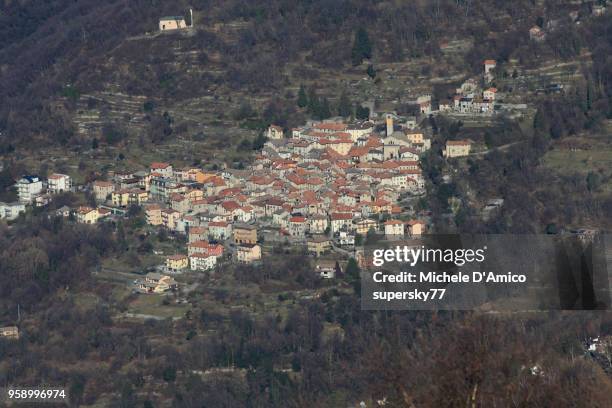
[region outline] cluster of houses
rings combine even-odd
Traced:
[[[483,89],[477,79],[471,78],[462,83],[460,87],[455,90],[455,94],[452,98],[452,100],[440,101],[439,108],[439,112],[450,112],[470,114],[493,114],[498,91],[495,87],[487,86],[494,80],[494,71],[496,64],[495,60],[488,59],[483,62],[484,70],[483,72],[485,88]]]
[[[530,40],[537,42],[545,41],[547,33],[553,32],[565,23],[572,23],[576,25],[581,25],[583,18],[589,15],[596,17],[602,16],[606,14],[607,8],[605,2],[595,1],[582,1],[578,9],[574,9],[568,12],[568,18],[561,18],[551,19],[540,25],[533,25],[528,31]]]
[[[426,228],[426,221],[415,219],[411,209],[399,206],[400,198],[421,196],[424,192],[424,180],[420,165],[420,156],[431,148],[431,140],[424,130],[419,129],[414,118],[387,113],[378,122],[366,121],[346,123],[340,118],[320,122],[310,121],[304,126],[287,131],[279,126],[271,125],[266,132],[268,140],[248,169],[228,169],[209,171],[193,167],[177,169],[171,163],[153,162],[147,170],[126,173],[110,172],[108,180],[96,180],[88,188],[96,202],[95,207],[61,208],[57,212],[64,216],[73,216],[78,223],[93,224],[104,219],[125,215],[132,206],[143,207],[147,225],[186,235],[187,243],[184,253],[168,256],[159,272],[135,283],[136,290],[143,293],[158,293],[173,289],[177,284],[169,275],[186,270],[200,271],[214,269],[221,258],[240,263],[255,263],[262,259],[262,242],[290,243],[304,247],[307,252],[318,257],[333,251],[354,249],[356,242],[372,233],[384,235],[389,239],[420,236]],[[70,177],[62,174],[53,174],[45,181],[36,176],[24,176],[16,185],[19,196],[18,211],[23,211],[26,204],[45,205],[49,195],[74,189]],[[444,154],[447,158],[469,155],[471,141],[448,141]],[[328,269],[321,276],[330,276]]]
[[[140,280],[136,280],[134,283],[135,291],[139,293],[148,293],[158,294],[173,290],[177,288],[177,282],[170,276],[154,272],[151,272],[146,275],[144,279]]]
[[[36,175],[25,175],[14,184],[18,195],[18,202],[10,203],[6,203],[0,202],[0,219],[14,220],[22,213],[26,211],[26,205],[34,205],[40,207],[47,205],[50,202],[52,195],[64,192],[71,191],[73,187],[70,176],[63,174],[52,174],[46,180]]]
[[[412,214],[398,206],[398,199],[404,195],[423,195],[424,181],[419,162],[420,155],[431,148],[431,141],[424,131],[417,129],[415,118],[403,118],[394,114],[386,114],[380,124],[369,121],[346,123],[339,119],[320,122],[309,122],[305,126],[287,131],[273,124],[267,131],[268,140],[249,168],[208,171],[198,168],[177,169],[170,163],[152,162],[148,170],[131,173],[110,173],[110,179],[94,181],[90,189],[97,202],[97,207],[80,207],[73,211],[77,222],[92,224],[110,216],[125,214],[131,205],[143,206],[147,224],[188,236],[185,253],[167,256],[163,270],[165,274],[152,276],[136,283],[139,292],[157,293],[172,289],[175,283],[168,275],[185,270],[211,270],[222,257],[242,264],[257,262],[262,258],[262,242],[287,242],[303,246],[311,255],[322,256],[335,248],[352,249],[358,236],[365,237],[370,231],[390,237],[419,236],[425,228],[425,221],[411,219]]]

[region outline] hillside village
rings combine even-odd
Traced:
[[[123,218],[134,207],[143,209],[148,226],[185,237],[185,247],[175,253],[165,255],[165,261],[142,279],[132,281],[133,291],[140,293],[161,293],[178,288],[173,276],[184,271],[212,271],[221,263],[257,264],[271,251],[274,244],[290,244],[317,258],[324,256],[328,259],[317,262],[316,271],[322,278],[334,278],[338,263],[352,257],[363,262],[360,249],[369,239],[383,237],[388,240],[407,238],[416,240],[431,227],[428,213],[418,201],[425,198],[425,180],[421,167],[421,158],[432,146],[432,129],[427,126],[427,118],[439,115],[450,117],[471,116],[474,120],[503,111],[516,111],[517,105],[505,105],[494,85],[496,60],[483,60],[481,75],[467,79],[456,89],[453,98],[433,104],[431,94],[420,95],[414,102],[416,116],[403,116],[393,112],[369,112],[368,119],[347,121],[344,117],[307,121],[303,126],[287,129],[272,123],[263,134],[266,141],[248,167],[211,170],[195,166],[179,168],[168,162],[152,162],[149,167],[131,172],[109,170],[107,178],[76,186],[67,174],[51,174],[46,181],[35,175],[24,175],[15,185],[19,198],[16,203],[0,203],[0,218],[15,221],[27,206],[44,207],[52,201],[55,194],[71,191],[83,192],[93,198],[92,206],[60,207],[55,214],[86,225]],[[482,153],[484,147],[469,139],[446,140],[441,153],[446,160]],[[160,31],[188,29],[184,20],[165,16],[160,21]],[[499,211],[505,200],[492,197],[482,209],[482,217],[486,220]]]
[[[153,162],[148,169],[129,173],[111,173],[109,180],[97,180],[86,186],[73,186],[69,175],[53,174],[45,181],[34,175],[25,176],[17,182],[18,203],[4,205],[3,218],[15,219],[26,205],[43,206],[53,199],[53,194],[78,189],[92,193],[97,206],[61,207],[57,214],[85,224],[92,224],[124,216],[132,205],[143,207],[148,225],[187,236],[187,244],[182,253],[168,254],[164,264],[141,281],[134,282],[135,290],[145,293],[160,293],[176,287],[176,282],[168,276],[189,269],[193,271],[213,270],[219,262],[256,263],[266,256],[265,244],[280,242],[303,247],[309,254],[316,257],[335,252],[344,259],[373,234],[392,239],[407,237],[417,238],[426,230],[427,216],[416,211],[413,200],[423,196],[425,182],[420,165],[420,156],[432,147],[430,136],[418,127],[415,118],[386,113],[378,121],[368,120],[345,123],[341,118],[309,122],[303,126],[286,131],[273,124],[264,132],[268,140],[247,169],[224,169],[213,172],[194,167],[177,169],[171,163]],[[443,153],[449,158],[469,155],[471,141],[451,141]],[[333,277],[333,270],[325,268],[318,270],[322,277]]]
[[[400,2],[385,0],[98,2],[92,0],[6,1],[0,12],[0,61],[0,289],[0,383],[31,388],[44,384],[66,388],[71,406],[154,407],[294,407],[609,406],[612,393],[612,315],[596,308],[611,308],[608,297],[597,303],[608,285],[594,273],[612,262],[612,242],[607,235],[605,259],[595,255],[597,238],[612,228],[612,21],[608,0],[501,2],[473,1]],[[583,299],[546,311],[540,306],[515,310],[506,292],[470,311],[425,306],[414,311],[372,310],[365,306],[374,248],[429,247],[436,233],[462,239],[461,234],[531,235],[570,239],[546,263],[559,271],[551,283],[560,294]],[[538,268],[510,246],[489,252],[510,268]],[[464,293],[477,299],[495,292],[479,288]],[[537,278],[526,287],[531,295],[547,283]]]

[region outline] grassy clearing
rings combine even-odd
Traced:
[[[612,168],[612,147],[605,147],[601,146],[600,148],[595,148],[587,150],[580,150],[576,151],[555,149],[547,152],[544,158],[544,165],[549,168],[561,173],[574,173],[572,172],[586,173],[590,171],[610,171]]]
[[[559,147],[554,148],[545,154],[543,158],[543,165],[558,174],[565,175],[579,174],[585,176],[590,172],[594,172],[600,175],[601,183],[601,192],[606,193],[612,192],[612,139],[608,138],[601,139],[583,139],[584,143],[580,149],[571,149]]]
[[[133,301],[129,304],[127,312],[134,314],[149,315],[164,318],[179,318],[184,316],[187,311],[192,307],[187,304],[175,304],[172,299],[168,305],[164,305],[162,302],[166,295],[149,294],[147,295],[140,295]]]

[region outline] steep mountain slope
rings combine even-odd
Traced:
[[[224,1],[210,0],[165,2],[144,0],[18,2],[6,0],[0,16],[0,153],[33,146],[67,144],[89,146],[93,138],[104,138],[103,126],[111,124],[124,130],[128,136],[145,136],[156,143],[170,135],[152,136],[163,122],[164,111],[172,118],[172,136],[207,134],[205,125],[229,127],[236,124],[231,114],[246,100],[261,114],[271,100],[292,99],[302,82],[333,100],[346,91],[355,103],[368,99],[399,105],[419,91],[430,91],[427,79],[456,80],[480,69],[482,58],[516,59],[525,66],[535,66],[540,59],[573,57],[592,33],[573,27],[556,34],[575,39],[578,44],[560,42],[553,37],[549,43],[534,46],[528,39],[528,28],[536,23],[567,19],[567,12],[576,8],[571,1],[532,2],[528,1],[454,1],[448,0],[409,2],[356,0],[278,0],[262,2],[234,0]],[[372,64],[390,73],[376,84],[362,85],[367,65],[351,66],[351,49],[354,33],[365,27],[373,44]],[[159,16],[186,13],[190,6],[195,10],[196,29],[162,35],[156,33]],[[279,103],[284,121],[298,120],[284,103]],[[459,53],[442,52],[458,41],[469,45]],[[582,5],[582,13],[588,16],[590,5]]]

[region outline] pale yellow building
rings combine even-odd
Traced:
[[[143,190],[135,189],[129,191],[128,204],[131,205],[141,205],[145,203],[148,199],[148,192]]]
[[[179,271],[188,268],[189,264],[189,258],[185,255],[179,254],[171,255],[166,258],[165,264],[168,269],[172,271]]]
[[[233,228],[233,232],[234,242],[237,244],[256,244],[257,240],[257,231],[256,227],[251,225],[245,224],[234,224]]]
[[[179,219],[181,215],[178,211],[171,209],[165,209],[161,211],[161,216],[162,224],[167,228],[171,230],[175,230],[176,228],[176,224]]]
[[[417,132],[411,131],[413,132],[407,132],[406,135],[411,144],[422,144],[424,140],[424,136],[422,132]]]
[[[325,145],[324,146],[324,147],[328,147],[340,154],[343,155],[347,155],[352,147],[353,147],[353,143],[350,139],[348,140],[336,140],[332,141]]]
[[[129,191],[125,189],[122,189],[111,193],[111,201],[113,206],[118,207],[127,207],[129,202]]]
[[[377,222],[371,219],[363,219],[356,222],[356,232],[361,235],[366,236],[370,229],[372,229],[376,230],[378,226]]]
[[[284,137],[284,132],[282,127],[275,125],[270,125],[266,133],[266,137],[269,139],[276,140],[285,138]]]
[[[251,263],[261,259],[261,246],[257,245],[240,245],[236,247],[236,258],[238,262],[245,263]]]
[[[102,202],[106,200],[109,195],[113,192],[114,186],[112,182],[104,181],[93,181],[93,191],[96,201]]]
[[[414,237],[419,236],[423,234],[425,229],[425,224],[423,221],[417,220],[412,220],[407,223],[409,230],[410,235]]]
[[[87,224],[92,224],[96,223],[99,217],[98,210],[93,208],[87,207],[79,207],[76,214],[77,222]]]
[[[188,27],[185,20],[184,16],[166,16],[160,18],[159,23],[159,31],[167,31],[171,30],[184,29]]]
[[[461,157],[466,156],[470,154],[471,146],[471,141],[467,140],[459,140],[455,141],[447,141],[445,149],[443,153],[444,157],[448,158]]]
[[[185,197],[191,202],[199,200],[201,200],[204,198],[204,194],[202,190],[197,189],[193,189],[191,190],[190,190],[185,193]],[[199,174],[202,176],[195,176],[198,177],[204,178],[204,174],[200,172]]]
[[[332,246],[331,244],[331,240],[327,237],[323,235],[317,235],[307,240],[307,249],[308,253],[312,254],[318,257],[327,252],[331,250]]]
[[[155,226],[160,225],[162,224],[161,207],[158,205],[151,205],[147,207],[145,211],[146,219],[147,224]]]

